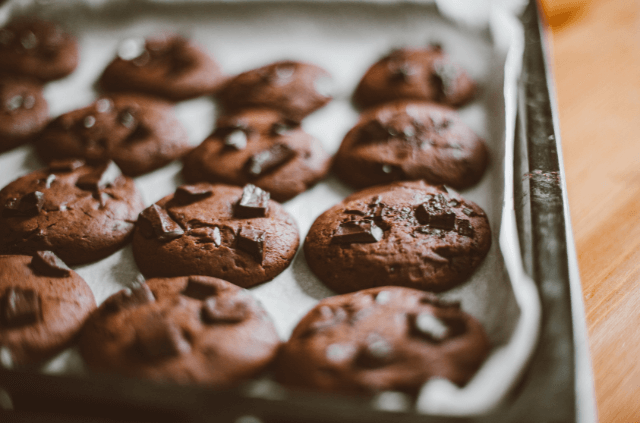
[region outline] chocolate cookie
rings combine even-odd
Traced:
[[[190,148],[186,131],[175,117],[170,103],[142,96],[121,94],[101,98],[89,106],[64,114],[53,120],[37,138],[36,147],[41,158],[46,161],[74,158],[82,158],[92,161],[114,160],[125,175],[137,176],[161,167],[185,154]]]
[[[325,176],[329,169],[330,157],[323,148],[321,142],[305,132],[295,123],[282,118],[278,112],[266,109],[250,109],[233,116],[223,117],[217,122],[217,128],[212,135],[185,157],[184,161],[183,174],[187,182],[207,181],[241,185],[251,183],[271,193],[272,198],[278,201],[286,201],[305,191]]]
[[[264,310],[249,292],[223,280],[201,276],[193,276],[169,279],[152,279],[131,289],[127,288],[111,296],[91,315],[80,337],[80,350],[88,366],[97,371],[111,371],[132,376],[181,383],[197,383],[221,386],[233,385],[262,371],[274,358],[280,343],[273,324]]]
[[[387,390],[417,393],[423,384],[431,378],[445,378],[460,386],[465,385],[473,376],[487,356],[490,349],[490,343],[480,323],[459,308],[459,304],[441,303],[434,295],[408,288],[382,287],[324,299],[302,319],[295,329],[289,341],[284,345],[278,358],[277,378],[286,385],[350,393],[370,393]]]
[[[0,191],[0,254],[31,254],[39,250],[51,250],[67,263],[75,265],[92,262],[106,257],[119,249],[129,242],[138,213],[143,209],[142,200],[132,180],[121,175],[119,170],[113,162],[101,165],[89,166],[78,160],[51,162],[49,168],[35,171],[12,182]]]
[[[475,93],[476,87],[474,82],[460,66],[452,62],[439,46],[435,45],[427,48],[404,48],[395,50],[368,69],[355,91],[353,97],[354,103],[361,108],[365,108],[400,99],[414,100],[433,101],[457,107],[461,106],[471,100]]]
[[[231,114],[243,109],[252,108],[268,108],[280,111],[286,118],[299,122],[306,116],[327,104],[332,98],[331,92],[332,84],[330,75],[323,69],[313,64],[291,61],[282,61],[240,74],[229,81],[221,90],[217,96],[220,102],[227,113]]]
[[[127,39],[119,46],[117,56],[105,69],[99,81],[101,86],[105,91],[136,92],[158,96],[174,101],[179,101],[213,93],[224,80],[218,65],[206,52],[193,42],[175,34],[166,34],[145,39]]]
[[[491,236],[488,219],[480,207],[453,192],[448,192],[444,186],[431,186],[422,181],[402,182],[366,189],[350,196],[318,217],[307,235],[304,247],[306,259],[311,270],[330,288],[340,293],[351,292],[372,287],[392,285],[403,286],[437,292],[448,290],[464,282],[481,262],[487,253],[491,244]]]
[[[96,307],[95,299],[88,285],[79,275],[70,269],[51,251],[38,251],[33,257],[17,255],[0,256],[0,366],[8,368],[36,363],[51,357],[69,346],[74,340],[85,320]]]
[[[246,288],[271,280],[285,269],[291,263],[299,244],[299,236],[296,223],[281,205],[270,199],[269,193],[249,184],[243,188],[204,183],[179,187],[173,195],[167,196],[143,211],[139,216],[133,242],[133,251],[136,262],[142,273],[148,277],[167,277],[193,275],[203,275],[219,277]]]
[[[42,94],[42,86],[34,79],[6,74],[0,74],[0,152],[9,150],[32,139],[35,134],[39,133],[49,120],[48,105]]]
[[[72,73],[78,65],[78,45],[75,39],[60,28],[57,24],[30,17],[23,17],[15,20],[0,29],[0,70],[26,76],[30,76],[43,81],[49,81],[62,78]]]
[[[477,183],[485,171],[488,160],[488,154],[485,142],[463,123],[456,111],[447,107],[430,103],[403,101],[399,101],[380,106],[363,115],[360,121],[345,137],[334,161],[334,170],[343,181],[357,188],[383,184],[401,180],[412,180],[423,179],[433,184],[444,184],[457,189],[467,188]]]

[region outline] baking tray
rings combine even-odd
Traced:
[[[504,197],[513,203],[514,217],[513,226],[518,230],[524,269],[537,283],[542,309],[540,340],[526,371],[503,405],[496,411],[473,417],[450,417],[418,415],[412,412],[389,412],[388,398],[381,396],[372,401],[355,398],[285,391],[267,380],[258,381],[232,391],[213,391],[207,388],[158,385],[143,381],[96,375],[90,379],[19,371],[0,371],[0,406],[20,411],[6,415],[9,419],[24,417],[34,420],[51,421],[53,412],[62,420],[93,421],[210,421],[247,423],[266,422],[416,421],[581,421],[594,421],[593,398],[580,290],[566,203],[566,189],[563,184],[560,152],[556,124],[536,6],[531,4],[523,16],[526,43],[522,77],[518,90],[518,119],[513,119],[515,137],[514,158],[511,180],[506,181],[514,195]]]

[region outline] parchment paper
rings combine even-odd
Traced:
[[[446,380],[432,380],[424,386],[416,407],[421,412],[445,414],[478,414],[497,407],[523,370],[537,338],[539,304],[534,285],[522,271],[513,215],[512,184],[512,144],[515,115],[515,88],[522,52],[522,32],[516,20],[501,7],[491,7],[487,15],[491,29],[470,29],[439,14],[435,7],[413,2],[239,2],[130,2],[110,1],[88,2],[16,2],[4,9],[5,17],[30,11],[58,21],[79,38],[82,59],[76,72],[63,80],[47,84],[45,91],[52,117],[86,105],[98,97],[92,86],[113,56],[120,41],[130,37],[142,37],[161,31],[175,31],[195,39],[218,60],[226,74],[234,74],[283,59],[310,61],[327,69],[335,78],[335,101],[304,120],[302,127],[320,140],[331,154],[336,151],[345,133],[355,124],[358,114],[350,103],[350,95],[367,68],[395,46],[422,46],[436,41],[480,83],[480,93],[474,102],[459,111],[464,121],[488,143],[492,162],[479,185],[461,193],[486,210],[493,232],[493,246],[484,262],[468,282],[442,296],[461,301],[463,309],[481,320],[494,346],[491,356],[473,380],[462,390]],[[281,338],[285,341],[301,317],[321,299],[334,294],[310,272],[301,248],[290,267],[275,279],[251,290],[271,315]],[[99,303],[140,276],[129,246],[102,261],[74,268],[90,285]],[[311,190],[284,204],[298,224],[302,241],[317,216],[353,191],[331,176]],[[192,145],[197,145],[212,131],[217,108],[209,97],[176,104],[176,113],[187,128]],[[174,163],[135,180],[147,206],[173,191],[183,182],[179,174],[181,163]],[[29,145],[0,155],[0,186],[42,166]],[[53,373],[86,373],[76,350],[69,349],[43,366],[43,371]],[[396,407],[383,402],[376,405],[387,409]]]

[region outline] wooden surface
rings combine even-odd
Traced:
[[[570,207],[584,295],[600,422],[640,422],[640,0],[541,0],[552,32],[553,67],[556,80],[561,132]]]

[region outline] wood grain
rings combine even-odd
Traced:
[[[640,0],[541,0],[542,5],[552,30],[553,64],[558,96],[561,132],[570,206],[585,302],[600,422],[640,422]]]

